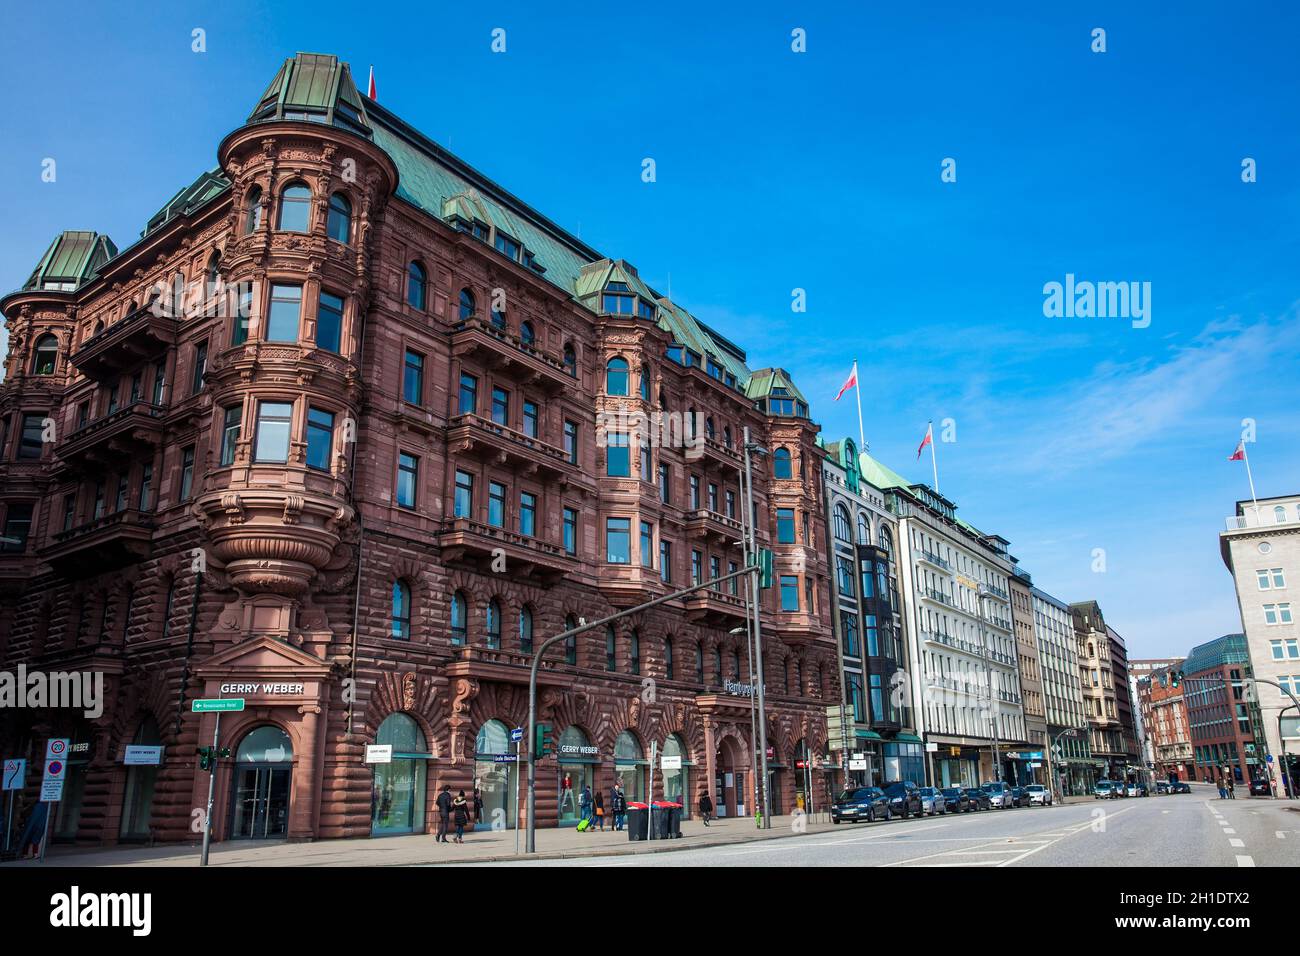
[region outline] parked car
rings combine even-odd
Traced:
[[[922,815],[922,802],[918,787],[911,781],[891,783],[883,789],[889,800],[889,808],[893,816],[900,816],[905,818],[911,815]]]
[[[1015,807],[1025,807],[1029,805],[1030,801],[1028,795],[1024,786],[1016,786],[1011,789]]]
[[[1175,781],[1170,786],[1170,792],[1173,794],[1186,793],[1190,794],[1191,790],[1190,785],[1184,781]]]
[[[926,815],[938,815],[947,813],[947,805],[945,795],[940,789],[932,787],[921,787],[918,791],[921,797],[922,813]]]
[[[1028,805],[1032,806],[1036,804],[1049,806],[1053,803],[1051,791],[1046,786],[1035,784],[1025,786],[1024,791],[1029,801]]]
[[[1156,790],[1158,795],[1170,793],[1170,783],[1167,781],[1157,781]]]
[[[833,823],[873,822],[877,819],[890,819],[889,800],[879,787],[857,787],[844,790],[832,805],[831,814]]]
[[[971,809],[976,810],[986,810],[991,809],[991,801],[988,793],[979,788],[967,788],[964,790],[971,802]]]
[[[1146,797],[1148,794],[1147,787],[1143,784],[1139,782],[1129,782],[1125,788],[1125,795],[1128,797]]]
[[[976,808],[971,805],[971,800],[966,791],[959,787],[949,787],[941,791],[945,799],[947,812],[954,813],[961,813],[968,812]]]
[[[1249,787],[1250,796],[1272,796],[1272,792],[1270,783],[1267,778],[1258,777],[1251,780]]]
[[[1122,785],[1115,781],[1103,779],[1096,782],[1092,792],[1095,799],[1113,799],[1122,795]]]
[[[991,807],[1002,809],[1010,808],[1015,806],[1011,788],[1001,781],[984,783],[981,788],[988,796]]]

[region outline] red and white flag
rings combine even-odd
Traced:
[[[932,444],[932,423],[928,424],[926,433],[918,448],[917,457],[919,459],[925,447]]]
[[[371,65],[369,74],[368,93],[369,98],[377,102],[377,92],[373,65]]]
[[[838,401],[847,390],[858,385],[858,373],[856,361],[855,361],[850,375],[838,392],[834,400]]]
[[[1239,443],[1236,449],[1232,455],[1228,457],[1227,461],[1236,461],[1245,460],[1244,440],[1238,442]]]

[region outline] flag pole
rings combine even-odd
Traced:
[[[857,407],[859,422],[860,441],[859,448],[859,452],[866,452],[861,402],[860,381],[857,362],[855,359],[853,367],[853,375],[855,383],[855,388],[857,400]]]
[[[930,436],[930,444],[932,456],[932,463],[934,483],[934,491],[939,494],[939,484],[937,474],[937,461],[935,449],[935,443],[932,430],[932,420],[929,424],[928,429]]]
[[[1245,463],[1249,482],[1254,509],[1257,525],[1259,519],[1258,504],[1249,461],[1248,453],[1246,449],[1246,442],[1243,440],[1241,444],[1243,459]]]

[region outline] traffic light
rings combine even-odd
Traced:
[[[760,589],[771,589],[773,581],[773,552],[769,549],[764,548],[758,550],[759,582]]]
[[[1170,674],[1167,672],[1161,672],[1159,676],[1159,681],[1162,688],[1167,688]]]
[[[212,747],[203,747],[196,750],[199,757],[199,769],[206,771],[212,771],[215,761]]]
[[[539,760],[555,752],[555,745],[551,725],[547,723],[536,723],[535,728],[535,735],[533,753],[533,760]]]
[[[1178,688],[1183,679],[1184,673],[1180,670],[1176,670],[1171,673],[1172,688]]]

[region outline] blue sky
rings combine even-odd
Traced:
[[[1121,3],[964,5],[800,4],[585,6],[568,13],[541,4],[418,5],[372,17],[352,3],[283,4],[235,2],[122,11],[85,3],[62,4],[53,30],[48,9],[26,5],[9,11],[0,45],[0,84],[8,93],[0,178],[0,290],[18,287],[59,229],[96,229],[127,246],[156,207],[214,161],[218,140],[242,123],[285,56],[300,50],[338,53],[362,81],[373,62],[381,102],[607,254],[628,258],[650,280],[749,350],[752,367],[780,364],[792,371],[830,438],[858,432],[853,402],[830,402],[854,359],[860,361],[867,438],[874,454],[913,480],[929,480],[929,463],[914,456],[927,420],[955,419],[957,442],[938,445],[941,489],[976,526],[1005,536],[1039,585],[1066,600],[1097,599],[1135,657],[1174,654],[1241,626],[1230,579],[1218,555],[1217,532],[1247,487],[1241,464],[1226,462],[1246,416],[1259,422],[1251,457],[1260,495],[1297,491],[1297,290],[1300,130],[1294,37],[1300,18],[1285,4],[1179,4],[1177,16],[1151,14]],[[1151,282],[1152,324],[1143,330],[1120,318],[1044,318],[1043,283],[1078,279]],[[793,288],[807,290],[808,313],[791,313]],[[1258,182],[1241,182],[1242,158],[1257,160]],[[505,28],[507,53],[490,52],[491,30]],[[641,182],[642,158],[656,159],[657,183]],[[807,30],[807,53],[790,51],[793,28]],[[57,182],[40,181],[43,158],[57,160]],[[943,159],[956,160],[957,182],[940,182]],[[1106,29],[1106,53],[1090,51],[1095,27]],[[207,53],[191,52],[193,29],[205,29]],[[1095,548],[1106,550],[1105,573],[1092,571]]]

